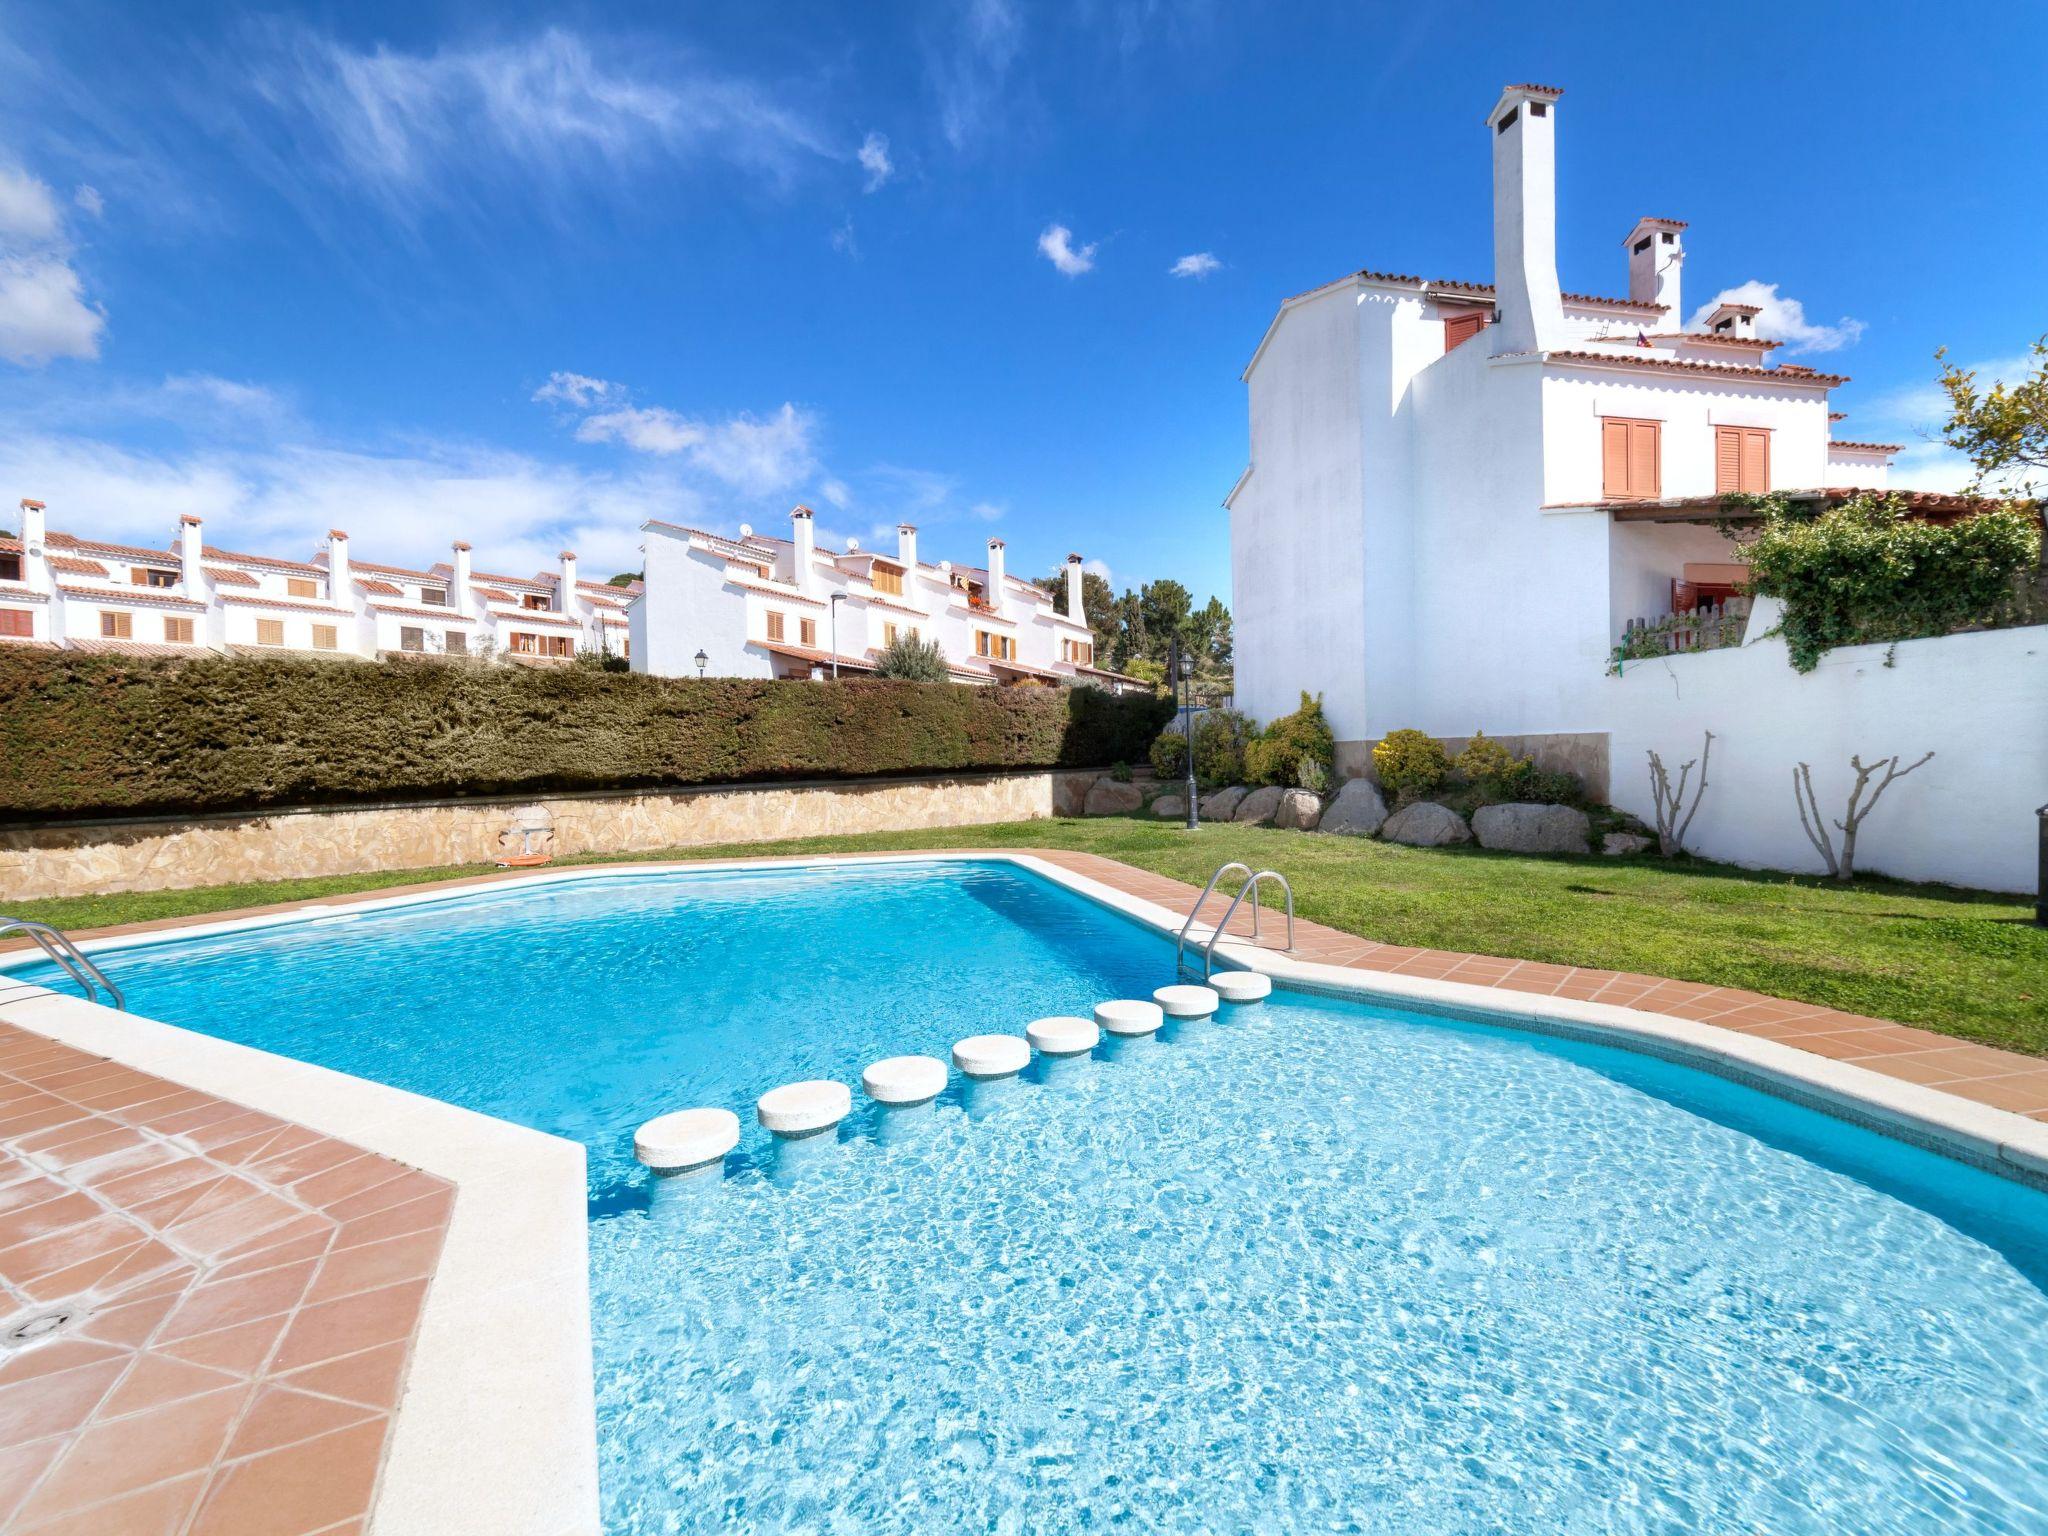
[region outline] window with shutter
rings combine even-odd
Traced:
[[[265,646],[282,646],[284,642],[284,626],[282,620],[260,619],[256,623],[257,635],[257,644]]]
[[[100,625],[101,638],[125,640],[132,639],[132,615],[125,612],[102,611],[99,615]]]
[[[815,648],[817,644],[817,631],[816,620],[809,618],[801,618],[800,623],[799,643],[806,648]]]
[[[1474,311],[1469,313],[1448,316],[1444,322],[1444,351],[1447,353],[1476,335],[1483,328],[1485,317],[1483,312]]]
[[[30,610],[14,609],[0,609],[0,635],[23,638],[33,637],[33,614]]]
[[[287,593],[289,597],[310,599],[317,597],[318,589],[315,580],[304,578],[287,578]]]
[[[1661,493],[1661,445],[1660,422],[1618,418],[1602,418],[1603,494],[1610,499],[1656,499]]]
[[[784,614],[770,610],[766,615],[766,634],[769,641],[781,642],[785,635]]]
[[[188,618],[166,616],[163,621],[165,642],[172,644],[191,644],[194,639],[194,621]]]
[[[1770,433],[1769,429],[1724,426],[1716,428],[1716,493],[1764,494],[1770,489],[1769,458]]]
[[[338,627],[333,625],[314,624],[312,628],[312,647],[317,650],[333,650],[338,648]]]

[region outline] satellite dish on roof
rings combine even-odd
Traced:
[[[948,560],[942,560],[939,565],[939,570],[944,574],[950,575],[952,571],[952,563]]]
[[[742,539],[748,538],[752,536],[754,531],[752,525],[744,523],[740,525],[739,533]]]
[[[857,538],[849,537],[846,541],[847,550],[852,553],[857,553],[860,549],[860,542]]]

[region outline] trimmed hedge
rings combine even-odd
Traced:
[[[589,670],[259,657],[131,658],[0,647],[0,815],[11,818],[227,810],[506,793],[631,788],[934,772],[1093,766],[1143,758],[1171,711],[1171,701],[1150,696],[1114,697],[1097,689],[1024,689],[871,681],[675,680]]]

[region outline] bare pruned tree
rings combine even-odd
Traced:
[[[1667,858],[1683,851],[1684,841],[1707,784],[1707,771],[1713,737],[1710,731],[1705,733],[1701,757],[1682,764],[1675,789],[1659,754],[1654,749],[1648,752],[1659,852]],[[1685,804],[1687,784],[1691,771],[1697,764],[1699,772],[1689,809]]]
[[[1853,878],[1856,843],[1860,827],[1889,785],[1927,763],[1936,753],[1929,751],[1913,764],[1901,769],[1898,754],[1866,766],[1857,754],[1849,761],[1856,778],[1848,798],[1845,817],[1832,823],[1843,836],[1838,856],[1814,790],[1810,765],[1801,761],[1792,774],[1802,828],[1822,859],[1828,874],[1844,881]],[[1871,781],[1882,769],[1883,775],[1872,788]]]

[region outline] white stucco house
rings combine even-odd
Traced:
[[[1755,334],[1755,309],[1725,303],[1689,329],[1682,294],[1687,224],[1673,218],[1643,217],[1622,238],[1627,294],[1606,297],[1562,289],[1556,263],[1555,188],[1560,91],[1532,84],[1506,87],[1484,119],[1493,165],[1494,280],[1490,285],[1363,270],[1283,301],[1243,374],[1250,405],[1250,464],[1229,494],[1238,703],[1260,720],[1292,710],[1302,690],[1321,694],[1346,774],[1366,772],[1371,744],[1393,728],[1416,728],[1452,742],[1483,729],[1634,810],[1644,757],[1628,731],[1637,694],[1608,675],[1624,627],[1731,595],[1744,572],[1717,525],[1723,492],[1780,491],[1838,500],[1855,488],[1886,489],[1895,445],[1840,440],[1831,395],[1844,377],[1771,360],[1776,344]],[[1963,510],[1960,498],[1908,492],[1916,509],[1938,518]],[[1769,783],[1792,810],[1773,757]],[[1968,878],[1935,858],[1924,872]]]
[[[345,531],[331,530],[322,549],[308,561],[232,551],[204,543],[202,519],[187,514],[164,549],[107,542],[48,527],[44,503],[23,498],[19,536],[0,539],[0,643],[131,654],[186,655],[197,651],[296,652],[366,660],[384,656],[489,656],[532,665],[561,664],[580,651],[626,652],[626,606],[640,589],[581,580],[574,553],[563,552],[558,569],[526,578],[471,572],[469,544],[456,541],[449,560],[424,571],[355,560]]]
[[[1093,685],[1113,690],[1148,686],[1098,665],[1084,607],[1081,555],[1068,555],[1062,601],[1007,572],[1005,541],[989,539],[985,567],[922,562],[915,525],[900,524],[894,553],[818,547],[812,510],[799,505],[792,511],[790,538],[770,537],[743,526],[737,539],[661,520],[646,522],[644,589],[629,607],[632,665],[655,675],[814,678],[872,675],[878,654],[901,635],[938,643],[955,681],[998,685]]]

